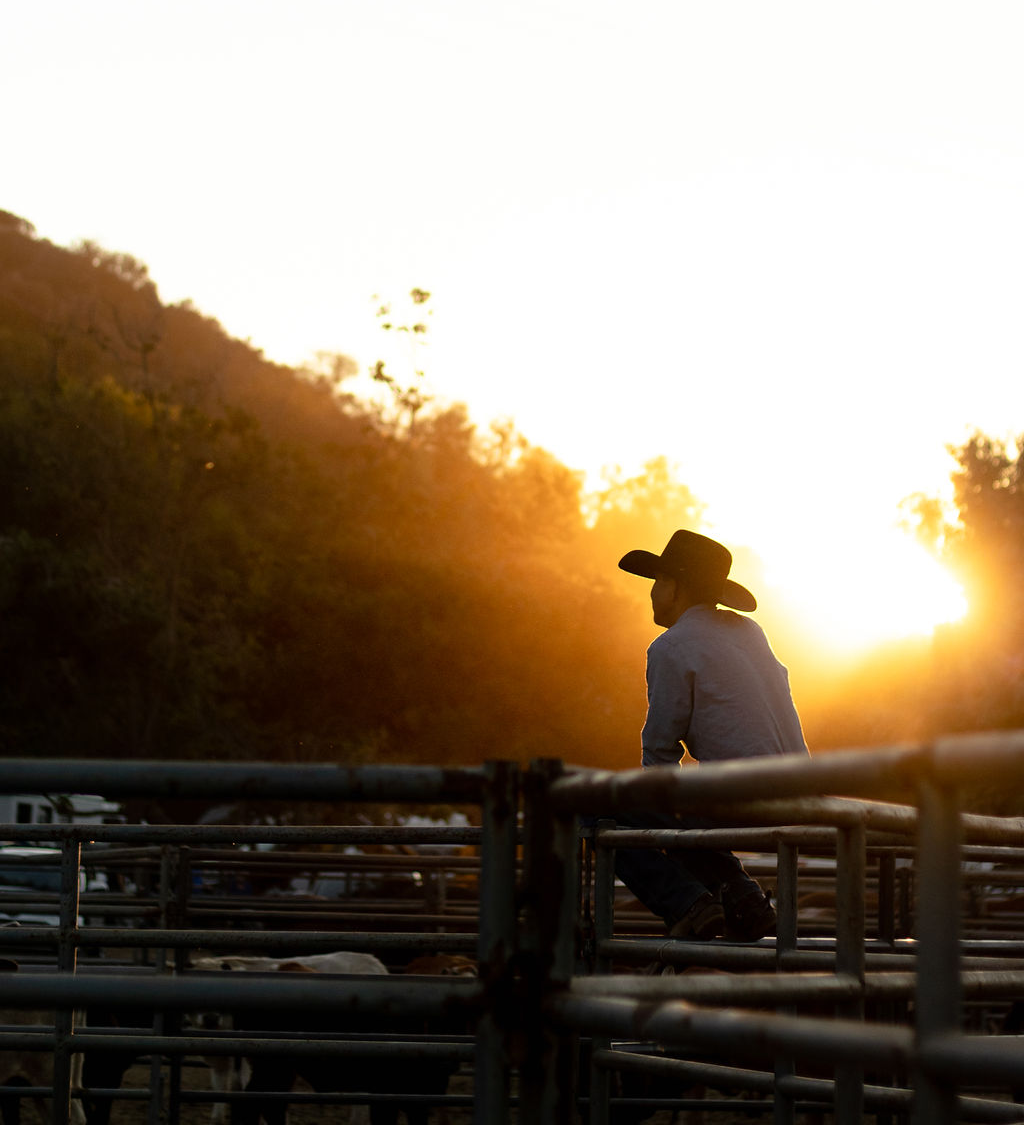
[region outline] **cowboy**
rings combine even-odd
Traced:
[[[741,613],[753,612],[758,604],[751,592],[728,577],[733,557],[721,543],[692,531],[676,530],[660,555],[638,549],[627,553],[618,564],[622,570],[653,580],[651,595],[654,622],[666,630],[655,639],[647,651],[648,710],[641,737],[643,768],[678,767],[684,750],[697,762],[808,752],[790,690],[787,670],[776,658],[761,627]],[[732,852],[703,849],[618,849],[615,872],[637,898],[664,919],[670,937],[703,940],[724,936],[730,940],[755,941],[774,930],[775,912],[770,900]],[[640,828],[698,828],[708,824],[642,809],[614,813],[619,825]]]

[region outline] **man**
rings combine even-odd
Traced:
[[[642,767],[678,766],[684,750],[698,762],[808,752],[790,690],[787,671],[772,651],[763,631],[753,620],[718,606],[752,613],[757,601],[747,589],[728,578],[733,556],[722,544],[695,532],[676,531],[661,554],[632,550],[618,562],[622,570],[653,580],[651,595],[654,622],[666,629],[647,649],[648,710],[642,733]],[[701,849],[622,849],[616,852],[616,872],[637,898],[664,919],[671,937],[706,940],[725,935],[730,940],[754,941],[775,929],[775,912],[766,896],[732,852]],[[706,824],[640,809],[615,812],[619,825],[642,828],[702,827]]]

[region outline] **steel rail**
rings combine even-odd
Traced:
[[[862,997],[868,1001],[905,999],[913,996],[917,981],[917,973],[904,971],[867,972],[862,982],[852,975],[812,971],[782,973],[745,973],[729,977],[719,973],[648,976],[637,977],[624,974],[574,978],[568,987],[572,995],[578,997],[632,998],[639,1000],[682,1000],[696,1004],[764,1007],[813,1003],[828,1005]],[[965,996],[972,999],[1024,997],[1024,968],[966,971],[961,976]]]
[[[768,1058],[780,1052],[797,1058],[830,1063],[853,1061],[888,1073],[907,1067],[914,1057],[914,1038],[911,1029],[858,1021],[775,1015],[699,1008],[682,1001],[657,1003],[619,998],[578,997],[568,992],[548,996],[544,1006],[550,1018],[560,1027],[621,1038],[648,1040],[671,1046],[687,1046],[698,1042],[703,1050],[723,1052],[726,1057]]]
[[[69,939],[79,946],[100,946],[112,948],[158,948],[188,950],[274,950],[290,948],[307,952],[345,950],[367,951],[417,947],[438,951],[457,952],[475,951],[475,934],[455,934],[343,931],[266,931],[175,929],[115,929],[99,927],[86,927],[75,930]],[[26,927],[0,928],[0,948],[29,944],[53,948],[60,942],[60,935],[54,926]]]
[[[682,807],[704,811],[713,807],[763,801],[765,793],[773,793],[778,800],[829,795],[901,802],[914,795],[919,779],[928,775],[949,785],[996,773],[1008,783],[1024,782],[1024,731],[951,736],[915,746],[852,749],[811,757],[789,755],[706,763],[697,768],[612,771],[576,769],[552,783],[551,804],[558,811],[601,815],[614,808],[644,808],[667,810]]]
[[[475,1045],[470,1041],[460,1043],[405,1041],[398,1035],[384,1043],[367,1039],[317,1038],[308,1037],[300,1039],[258,1037],[239,1034],[228,1037],[218,1037],[189,1034],[177,1036],[156,1036],[142,1029],[137,1035],[125,1033],[110,1035],[87,1028],[73,1032],[71,1043],[73,1052],[125,1053],[174,1055],[233,1056],[289,1055],[299,1057],[338,1057],[472,1060]],[[0,1035],[0,1047],[13,1050],[52,1051],[58,1038],[52,1033],[26,1035],[20,1039],[12,1034]]]
[[[372,1012],[390,1017],[436,1015],[445,1011],[466,1010],[479,1004],[483,988],[475,978],[386,976],[357,977],[328,974],[188,971],[177,975],[129,975],[91,976],[50,973],[6,974],[3,983],[3,1003],[9,1009],[81,1009],[111,1005],[171,1011],[248,1010],[274,1009],[315,1012]]]
[[[594,1052],[592,1060],[595,1065],[609,1069],[676,1079],[681,1082],[704,1083],[716,1089],[736,1089],[772,1095],[780,1091],[791,1097],[828,1104],[834,1102],[835,1081],[827,1079],[792,1076],[778,1077],[770,1072],[650,1055],[614,1047]],[[974,1122],[1024,1122],[1024,1106],[971,1097],[961,1097],[958,1102],[959,1120]],[[864,1085],[864,1105],[875,1110],[892,1110],[906,1112],[912,1104],[913,1091],[909,1089]],[[613,1100],[614,1105],[631,1104],[635,1099]],[[748,1109],[747,1105],[736,1104],[736,1110]],[[669,1108],[672,1103],[664,1099],[663,1108]]]
[[[0,760],[0,793],[49,792],[100,792],[109,799],[142,798],[203,798],[243,801],[282,802],[298,800],[322,802],[339,801],[391,802],[399,801],[480,803],[485,789],[485,769],[477,767],[391,766],[289,765],[267,762],[232,763],[228,762],[143,762],[75,759],[8,759]]]

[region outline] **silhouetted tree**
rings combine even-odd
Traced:
[[[464,407],[436,408],[424,389],[415,409],[403,398],[390,416],[344,390],[353,363],[342,356],[299,372],[271,363],[187,303],[164,307],[143,264],[87,243],[68,251],[38,239],[23,220],[0,217],[0,566],[0,752],[11,754],[439,761],[560,754],[578,761],[632,764],[641,711],[644,624],[614,590],[580,515],[580,478],[513,430],[479,436]],[[428,294],[417,289],[412,303],[422,310]]]

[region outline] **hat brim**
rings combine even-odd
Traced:
[[[664,566],[659,556],[645,550],[632,550],[622,557],[618,564],[619,568],[629,573],[651,579],[655,578],[658,573],[666,573]]]
[[[660,556],[644,550],[633,550],[624,555],[618,564],[619,568],[627,572],[644,578],[653,579],[662,574],[673,576],[673,570],[667,567]],[[750,591],[740,584],[730,579],[726,579],[721,594],[718,599],[718,603],[743,612],[754,612],[757,607],[757,600]]]

